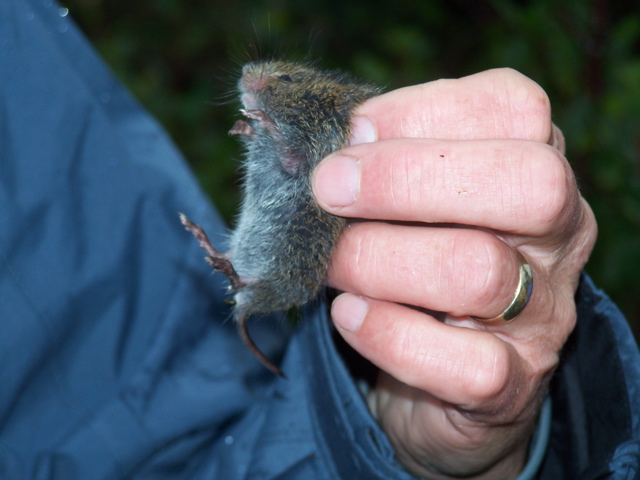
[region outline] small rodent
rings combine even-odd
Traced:
[[[336,71],[320,70],[309,64],[283,61],[257,61],[244,65],[239,83],[240,99],[244,108],[240,110],[247,120],[238,120],[229,133],[243,137],[245,145],[243,199],[237,225],[230,239],[229,251],[223,255],[213,247],[200,227],[181,214],[181,222],[198,240],[207,253],[206,259],[215,270],[228,275],[233,293],[234,318],[243,341],[265,366],[282,377],[282,371],[263,354],[251,339],[245,322],[251,314],[285,311],[295,306],[301,306],[316,297],[322,289],[332,251],[346,223],[345,219],[327,213],[317,205],[312,194],[310,181],[313,170],[324,157],[348,145],[350,134],[350,118],[353,111],[360,103],[379,93],[379,89],[355,80],[349,75]]]

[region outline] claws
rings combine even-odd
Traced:
[[[227,255],[223,254],[213,247],[205,232],[199,225],[194,223],[184,213],[179,213],[181,223],[198,241],[201,248],[207,253],[206,260],[213,268],[217,272],[222,273],[227,276],[234,291],[239,290],[248,284],[246,281],[242,280],[235,270]],[[247,314],[240,314],[240,316],[236,316],[237,328],[240,336],[242,340],[247,347],[257,358],[263,365],[275,374],[281,377],[286,378],[282,371],[269,360],[255,344],[250,335],[246,324]],[[224,302],[235,306],[235,300],[229,299]]]
[[[226,255],[218,251],[211,243],[203,229],[198,225],[194,223],[184,214],[180,213],[180,220],[186,230],[190,232],[198,241],[201,248],[207,253],[206,260],[215,271],[223,274],[228,277],[233,290],[236,291],[246,286],[246,282],[237,274],[231,262]]]

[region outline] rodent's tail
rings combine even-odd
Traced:
[[[247,322],[248,315],[244,314],[237,318],[237,329],[242,340],[247,347],[257,358],[263,365],[275,374],[285,379],[286,377],[283,372],[265,356],[252,339],[248,331]]]

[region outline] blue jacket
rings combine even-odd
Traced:
[[[223,301],[225,278],[211,273],[196,242],[179,224],[177,211],[183,211],[205,227],[215,244],[223,244],[225,228],[180,156],[163,131],[117,83],[66,16],[50,0],[4,0],[0,12],[0,386],[0,480],[205,479],[413,479],[396,464],[390,444],[368,412],[354,381],[359,366],[349,364],[333,336],[324,303],[308,307],[299,328],[292,332],[273,319],[257,319],[249,328],[271,358],[280,359],[289,380],[276,379],[240,343]],[[551,388],[550,403],[540,421],[525,479],[640,479],[640,358],[630,330],[616,307],[584,276],[577,296],[579,319]]]

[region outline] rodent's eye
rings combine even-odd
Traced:
[[[279,76],[278,79],[285,82],[291,82],[293,81],[291,77],[291,76],[284,74]]]

